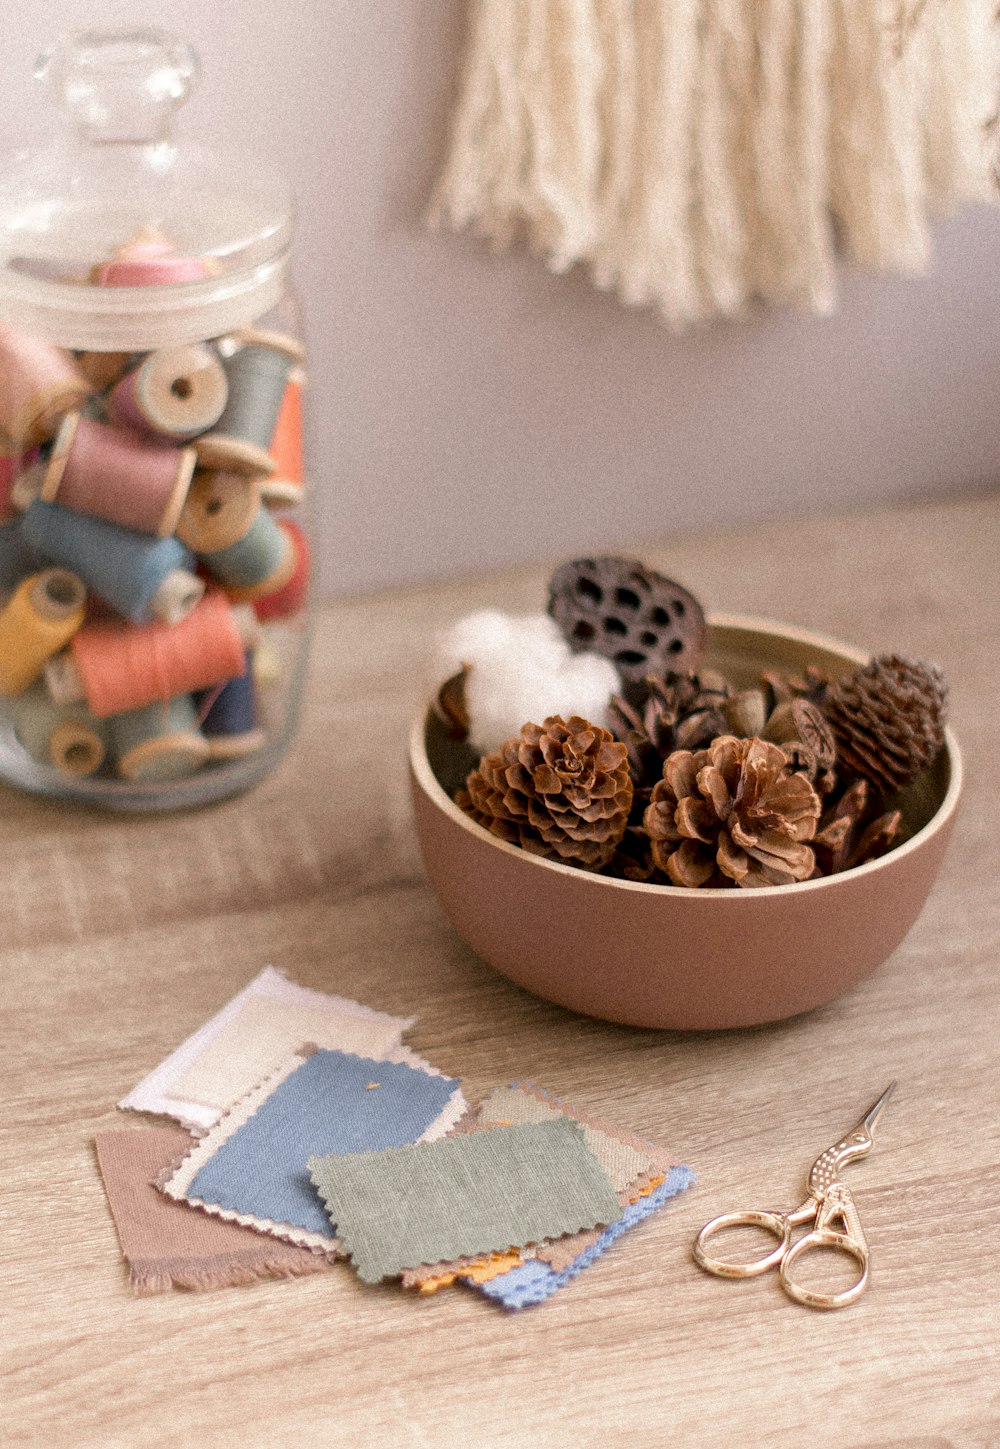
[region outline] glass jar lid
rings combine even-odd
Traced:
[[[70,121],[53,145],[19,154],[0,180],[0,320],[68,347],[96,350],[144,350],[218,335],[251,322],[275,305],[285,289],[291,231],[291,202],[285,183],[256,163],[241,162],[173,138],[175,116],[198,78],[198,61],[191,47],[163,30],[82,31],[39,58],[35,73]]]

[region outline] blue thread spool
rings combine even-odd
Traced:
[[[112,716],[108,721],[111,751],[117,772],[127,779],[145,783],[158,783],[179,779],[191,774],[203,766],[208,758],[209,747],[200,730],[197,711],[190,695],[184,694],[165,702],[159,702]]]
[[[265,731],[257,726],[256,694],[253,672],[253,655],[249,652],[246,657],[246,670],[242,676],[229,681],[216,691],[207,691],[200,696],[200,707],[203,712],[201,729],[208,742],[210,759],[232,759],[254,753],[266,743]]]
[[[155,617],[167,623],[177,623],[192,610],[204,593],[204,583],[190,571],[194,555],[175,537],[156,539],[36,498],[24,515],[21,526],[27,541],[40,555],[73,570],[92,590],[132,623],[145,623]]]
[[[12,592],[24,577],[37,569],[39,560],[24,535],[20,520],[0,526],[0,595]]]
[[[92,715],[85,705],[59,706],[53,702],[44,688],[31,688],[15,702],[13,717],[16,737],[22,746],[36,762],[53,767],[66,776],[81,778],[94,774],[104,762],[107,746],[107,724]]]
[[[230,470],[260,476],[269,476],[275,472],[276,465],[269,451],[290,373],[304,359],[304,350],[294,339],[271,331],[248,329],[235,336],[242,346],[223,361],[228,387],[228,398],[225,408],[211,432],[199,437],[195,443],[200,467]]]

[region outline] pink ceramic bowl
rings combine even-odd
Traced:
[[[413,805],[424,863],[433,890],[457,932],[477,954],[508,978],[545,999],[586,1014],[636,1026],[682,1029],[734,1028],[780,1020],[830,1001],[878,968],[911,929],[937,876],[953,825],[962,782],[959,750],[950,732],[940,759],[905,795],[901,805],[911,838],[876,861],[838,875],[800,884],[751,890],[692,890],[602,877],[525,853],[476,825],[450,799],[474,761],[465,746],[449,741],[432,711],[414,724],[410,745]],[[765,668],[795,673],[811,662],[836,678],[868,658],[833,640],[763,621],[731,617],[712,618],[706,666],[720,671],[740,688],[754,683]]]

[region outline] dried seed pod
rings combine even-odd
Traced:
[[[762,737],[782,746],[794,767],[805,772],[822,795],[830,792],[836,783],[835,769],[837,754],[833,733],[822,711],[807,699],[799,697],[787,700],[778,705],[767,721]]]
[[[768,717],[768,702],[762,689],[758,688],[743,689],[724,702],[721,708],[731,732],[739,737],[746,738],[757,736],[771,738],[763,734]]]
[[[678,584],[630,559],[612,557],[576,559],[559,568],[550,581],[548,610],[572,648],[600,653],[613,661],[623,680],[635,684],[651,674],[667,679],[698,668],[707,642],[707,627],[703,611],[694,596]]]

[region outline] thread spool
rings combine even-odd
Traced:
[[[266,733],[257,725],[255,686],[252,654],[247,654],[244,674],[199,698],[199,709],[202,733],[207,741],[210,759],[217,760],[242,758],[261,749],[266,742]]]
[[[191,612],[204,592],[205,584],[189,570],[194,561],[191,552],[175,537],[157,539],[37,498],[26,511],[21,524],[27,543],[41,555],[74,570],[92,592],[97,593],[122,616],[138,624],[153,618],[175,624]]]
[[[292,507],[300,502],[304,491],[304,475],[301,385],[294,371],[288,380],[269,449],[276,469],[273,477],[262,480],[260,485],[262,500],[268,508]]]
[[[16,492],[19,478],[36,464],[39,457],[38,447],[22,450],[0,434],[0,522],[6,521],[18,511]]]
[[[97,720],[83,705],[56,706],[42,687],[33,687],[20,696],[14,707],[14,727],[16,736],[21,745],[36,762],[53,767],[64,775],[80,778],[94,774],[103,765],[107,748],[105,722]]]
[[[197,471],[189,491],[175,531],[178,537],[197,555],[211,554],[227,548],[247,535],[260,508],[259,484],[247,476],[211,471]]]
[[[285,580],[273,589],[267,587],[268,581],[256,591],[229,590],[230,596],[236,603],[248,598],[260,622],[275,621],[292,617],[304,608],[308,592],[311,570],[310,553],[306,537],[301,528],[292,519],[280,518],[276,523],[290,541],[289,555],[291,566]]]
[[[39,676],[46,661],[60,650],[80,628],[84,621],[85,589],[79,578],[65,569],[51,568],[29,576],[20,583],[0,614],[0,695],[19,695]]]
[[[0,525],[0,594],[7,594],[14,590],[24,577],[38,568],[38,558],[25,539],[19,520]]]
[[[74,356],[77,369],[98,392],[104,392],[110,389],[121,379],[132,364],[134,354],[118,352],[76,352]]]
[[[57,501],[63,506],[161,539],[174,532],[193,476],[196,459],[194,450],[149,443],[125,428],[103,424],[76,412],[62,420],[38,496],[45,502]]]
[[[72,703],[84,699],[95,716],[103,718],[205,688],[239,676],[245,666],[244,652],[254,637],[249,621],[232,608],[220,590],[210,591],[184,620],[171,627],[158,622],[131,628],[108,624],[88,624],[74,636],[70,650],[50,661],[44,672],[50,694],[56,703]]]
[[[78,371],[70,355],[49,343],[2,325],[0,329],[0,428],[15,445],[25,449],[50,439],[66,411],[80,407],[90,392],[90,386]]]
[[[90,270],[90,281],[97,285],[124,287],[143,287],[195,282],[206,279],[214,273],[209,259],[186,257],[177,254],[172,244],[162,237],[142,236],[117,249],[109,259]]]
[[[213,577],[225,586],[231,597],[250,602],[260,595],[273,594],[283,587],[293,573],[296,560],[295,549],[291,538],[261,504],[246,535],[225,548],[214,552],[198,554],[200,561]]]
[[[242,345],[223,362],[228,382],[228,399],[225,409],[212,431],[196,440],[201,467],[222,469],[266,477],[275,474],[275,463],[269,452],[292,369],[303,360],[304,350],[295,339],[271,331],[247,330],[235,336]]]
[[[113,388],[110,399],[110,414],[119,423],[171,439],[189,439],[213,426],[223,413],[228,397],[227,377],[219,357],[205,345],[190,345],[151,352]]]
[[[127,779],[144,783],[163,783],[188,776],[204,765],[209,757],[209,744],[200,731],[197,710],[190,695],[184,694],[164,702],[157,702],[117,714],[108,720],[110,745],[117,773]]]

